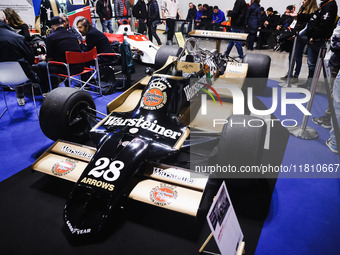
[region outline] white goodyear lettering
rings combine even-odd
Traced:
[[[91,233],[91,229],[90,228],[88,229],[83,229],[73,228],[73,227],[69,221],[66,222],[66,223],[69,228],[71,232],[72,233],[83,234],[87,234]]]
[[[157,119],[152,122],[147,120],[144,120],[144,116],[139,117],[141,118],[128,119],[124,119],[120,117],[118,117],[110,116],[104,124],[104,126],[108,126],[113,127],[111,126],[124,127],[126,126],[140,128],[151,132],[157,134],[161,135],[165,137],[168,137],[175,140],[179,138],[182,134],[181,132],[177,132],[170,129],[166,129],[166,128],[157,124]]]
[[[91,178],[85,177],[81,180],[81,184],[82,183],[94,186],[100,188],[105,189],[109,191],[113,191],[114,190],[114,186],[115,185],[111,184],[101,181],[96,180]]]

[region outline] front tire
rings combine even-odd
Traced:
[[[88,138],[88,133],[90,129],[90,126],[86,118],[83,113],[85,111],[89,108],[96,109],[93,98],[86,92],[78,89],[66,87],[62,87],[52,90],[48,95],[41,106],[39,120],[41,129],[47,137],[53,140],[63,139],[76,142],[81,142]]]

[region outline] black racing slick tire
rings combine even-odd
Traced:
[[[247,167],[258,166],[262,163],[262,158],[266,133],[266,123],[261,119],[253,116],[245,115],[234,115],[228,118],[228,122],[224,126],[220,140],[217,149],[218,151],[215,157],[215,161],[217,165],[236,167],[237,171],[242,170],[241,167]],[[256,178],[252,180],[253,175],[246,173],[242,177],[242,179],[235,179],[236,175],[232,176],[233,178],[226,180],[231,184],[247,187],[256,182]]]
[[[173,56],[178,57],[182,50],[183,49],[177,46],[171,46],[165,45],[161,47],[157,51],[155,59],[155,63],[154,67],[156,71],[157,70],[161,68],[166,62],[169,56]]]
[[[49,138],[56,141],[56,140],[61,139],[77,142],[81,142],[88,138],[90,127],[85,114],[82,114],[89,108],[96,109],[94,101],[90,94],[84,91],[78,89],[67,87],[59,87],[50,92],[42,104],[40,111],[39,121],[42,132]]]
[[[253,88],[255,92],[261,92],[266,89],[270,67],[271,62],[271,58],[267,55],[261,54],[246,54],[242,62],[244,63],[248,63],[248,70],[245,83],[246,87],[251,87]]]

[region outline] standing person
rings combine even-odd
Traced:
[[[131,21],[131,5],[132,7],[130,0],[115,0],[114,2],[115,14],[118,25],[121,25],[121,20],[127,19],[130,23]]]
[[[333,33],[331,40],[331,46],[330,48],[333,53],[329,61],[329,65],[331,77],[330,87],[332,96],[332,100],[334,98],[334,108],[336,108],[337,118],[340,118],[339,104],[340,102],[340,77],[339,73],[340,65],[340,20],[339,20],[336,28]],[[325,128],[331,128],[331,113],[328,105],[328,107],[325,112],[325,116],[311,118],[313,122]],[[337,85],[334,83],[334,97],[333,95],[333,81],[337,77],[337,82],[336,80]],[[340,124],[339,120],[337,124]],[[332,144],[335,140],[334,138]],[[337,86],[337,90],[335,87]],[[334,137],[334,131],[333,134]],[[338,78],[337,75],[338,73]]]
[[[306,35],[308,42],[307,54],[308,74],[308,79],[306,83],[301,85],[304,87],[310,87],[311,82],[313,77],[316,64],[319,52],[320,49],[331,36],[333,32],[335,22],[338,10],[337,3],[333,0],[322,0],[319,7],[317,11],[311,14],[300,13],[297,15],[298,21],[307,21]],[[289,14],[292,16],[296,16],[296,14]]]
[[[260,32],[265,28],[264,24],[267,19],[267,15],[264,9],[264,7],[262,7],[260,8],[261,12],[261,18],[260,20],[261,28]],[[263,38],[261,36],[261,32],[260,33],[258,40],[258,43],[256,48],[259,49],[261,49],[263,46]]]
[[[97,28],[96,23],[96,19],[95,17],[96,13],[96,9],[95,0],[89,0],[91,14],[91,18],[92,26],[95,28]]]
[[[214,6],[213,15],[213,19],[211,25],[212,29],[216,31],[218,31],[220,26],[223,21],[225,21],[225,15],[223,11],[218,8],[218,6]]]
[[[180,13],[179,8],[179,1],[177,0],[162,0],[161,8],[162,16],[163,19],[167,20],[162,22],[167,25],[168,29],[167,38],[167,43],[173,44],[172,43],[172,42],[175,30],[175,21],[178,13],[180,19],[183,19]]]
[[[298,83],[298,78],[301,70],[303,54],[307,39],[306,34],[306,30],[305,30],[307,22],[299,20],[296,24],[294,28],[294,30],[299,32],[299,35],[296,43],[295,58],[295,72],[291,74],[291,83]],[[297,14],[298,15],[301,13],[307,14],[311,14],[315,12],[318,8],[316,1],[317,0],[303,0],[302,5],[299,10]],[[288,75],[288,71],[285,76],[281,77],[282,80],[286,80]],[[290,62],[292,54],[292,53],[290,50],[289,55],[289,64]]]
[[[333,98],[334,96],[333,103],[332,101],[334,107],[336,118],[338,125],[340,125],[340,72],[338,72],[338,73],[335,77],[333,88]],[[338,146],[336,140],[336,133],[333,121],[332,122],[329,120],[330,127],[328,128],[331,128],[330,133],[329,132],[330,136],[328,140],[327,138],[326,144],[329,149],[334,153],[338,153]],[[317,123],[317,124],[321,125],[318,123]]]
[[[3,11],[0,11],[0,47],[1,51],[0,58],[0,62],[14,61],[18,61],[22,67],[27,77],[31,79],[32,82],[38,83],[40,82],[32,70],[32,65],[34,62],[34,55],[32,50],[28,43],[23,36],[16,33],[11,28],[7,23],[6,17]],[[16,86],[15,88],[17,99],[19,106],[25,105],[24,88]]]
[[[201,17],[203,13],[203,8],[202,4],[198,4],[198,8],[195,21],[195,25],[194,28],[196,29],[198,28],[201,21]]]
[[[147,22],[149,39],[152,43],[152,39],[154,36],[159,46],[162,45],[161,41],[156,32],[157,25],[161,23],[160,19],[159,10],[158,4],[156,0],[148,0],[148,2],[147,7],[148,5],[147,14]]]
[[[226,10],[226,15],[230,17],[231,17],[231,23],[232,29],[231,27],[231,32],[239,33],[243,32],[243,31],[245,24],[246,17],[247,7],[245,0],[236,0],[234,4],[234,6],[232,10]],[[238,52],[239,58],[244,58],[242,46],[242,42],[236,41],[229,41],[228,46],[224,54],[225,57],[228,57],[231,51],[234,44]]]
[[[18,34],[24,36],[26,41],[30,41],[31,39],[30,37],[28,25],[24,22],[22,20],[18,14],[17,15],[16,11],[11,8],[6,8],[4,11],[4,12],[6,16],[6,20],[7,20],[9,25],[16,31],[18,31]]]
[[[191,2],[189,4],[188,14],[187,12],[186,22],[185,20],[181,25],[181,31],[184,35],[184,28],[185,24],[189,24],[188,25],[187,33],[189,34],[189,33],[192,29],[193,20],[194,21],[196,20],[197,12],[196,6]]]
[[[111,0],[98,0],[96,4],[96,11],[99,16],[102,27],[103,32],[106,32],[108,28],[109,32],[109,33],[113,33],[112,22],[112,7],[110,1]]]
[[[138,33],[143,34],[145,34],[147,30],[146,26],[147,18],[146,4],[145,4],[144,0],[138,0],[138,1],[134,7],[133,8],[133,15],[136,19],[136,23],[138,24]]]
[[[261,28],[261,25],[260,20],[261,22],[261,17],[260,0],[253,0],[253,1],[248,10],[246,16],[246,28],[247,26],[249,32],[248,39],[248,50],[253,50],[253,45],[255,41],[257,32],[257,30]]]

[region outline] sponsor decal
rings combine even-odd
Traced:
[[[79,156],[87,159],[91,159],[93,155],[94,154],[88,153],[84,151],[73,149],[74,148],[67,146],[69,145],[64,145],[61,149],[62,152],[65,152],[69,154]]]
[[[186,69],[191,69],[195,66],[192,64],[185,64],[181,66],[183,67],[181,68]]]
[[[109,191],[113,191],[114,189],[114,185],[112,184],[110,184],[106,182],[96,180],[91,178],[85,177],[81,180],[81,183],[83,183],[94,186],[100,188],[105,189]]]
[[[160,206],[165,206],[170,204],[173,200],[177,199],[178,194],[177,193],[174,186],[169,185],[165,184],[161,184],[160,186],[157,186],[153,188],[150,192],[150,198],[153,203]]]
[[[153,174],[159,176],[172,179],[175,180],[181,181],[186,183],[190,183],[191,184],[195,182],[195,180],[191,178],[183,176],[168,172],[161,168],[157,167],[153,167]]]
[[[149,110],[156,110],[161,108],[166,104],[167,100],[167,94],[165,91],[166,88],[171,86],[168,81],[167,81],[163,78],[157,78],[153,80],[152,80],[148,87],[147,91],[145,92],[141,101],[141,104],[142,108]]]
[[[182,135],[182,133],[171,130],[157,124],[157,119],[152,122],[148,120],[144,120],[144,115],[139,118],[127,119],[123,119],[122,117],[110,116],[104,124],[104,126],[117,127],[123,127],[127,126],[132,127],[129,131],[129,132],[134,134],[138,132],[140,128],[151,132],[157,134],[161,135],[165,137],[168,137],[172,139],[176,139]]]
[[[212,94],[208,91],[209,89],[212,90],[219,100],[219,101],[222,107],[222,102],[220,97],[216,90],[206,83],[206,77],[204,76],[192,85],[187,85],[184,89],[185,94],[188,101],[194,97],[196,95],[197,95],[200,90],[204,91],[206,93],[211,97],[215,104],[217,103],[215,99]]]
[[[74,161],[70,159],[67,159],[67,160],[59,162],[53,165],[52,169],[52,173],[58,176],[62,176],[67,174],[71,172],[76,166],[76,162],[78,161]]]
[[[70,230],[72,234],[76,233],[77,234],[87,234],[91,232],[91,231],[90,227],[89,229],[83,229],[73,228],[73,227],[69,221],[66,222],[66,223]]]

